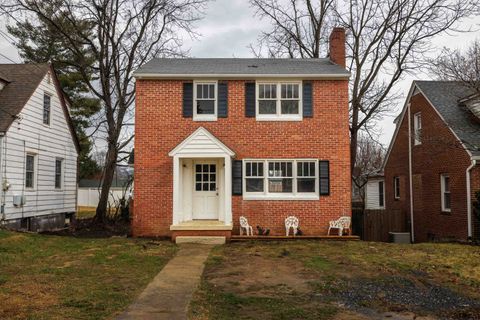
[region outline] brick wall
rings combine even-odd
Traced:
[[[322,196],[319,201],[250,201],[242,200],[242,196],[233,196],[232,203],[233,208],[234,234],[238,229],[238,220],[240,215],[245,215],[253,226],[260,225],[271,229],[273,234],[284,234],[284,218],[289,215],[296,215],[300,220],[300,228],[307,234],[326,234],[329,220],[335,219],[345,213],[350,215],[351,190],[349,158],[348,105],[348,81],[313,81],[314,118],[305,118],[300,122],[258,122],[253,118],[245,118],[245,81],[228,81],[229,92],[228,118],[220,118],[215,122],[195,122],[190,118],[182,118],[182,81],[150,80],[137,80],[136,87],[135,188],[135,208],[132,223],[134,236],[160,236],[171,235],[169,228],[172,222],[172,177],[173,163],[168,153],[200,126],[204,127],[236,153],[236,159],[249,158],[312,158],[330,160],[331,196]]]
[[[415,113],[421,112],[422,124],[422,144],[415,146],[412,138],[412,152],[413,188],[415,239],[418,242],[426,241],[433,237],[438,239],[447,238],[467,239],[467,214],[466,181],[465,172],[470,163],[469,157],[466,151],[460,146],[458,141],[436,112],[430,105],[423,95],[417,94],[411,98],[411,125],[413,131],[413,118]],[[386,191],[386,210],[400,209],[409,224],[410,218],[408,156],[408,120],[406,113],[385,167]],[[451,213],[443,213],[441,209],[441,189],[440,174],[449,174],[451,187]],[[393,180],[394,176],[400,176],[401,184],[401,196],[399,200],[394,200]],[[480,174],[472,184],[472,190],[477,190],[480,182]]]

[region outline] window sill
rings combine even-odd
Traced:
[[[217,117],[216,116],[208,117],[204,117],[194,116],[193,119],[193,121],[200,122],[213,122],[217,121]]]
[[[275,121],[279,122],[286,121],[302,121],[304,117],[300,116],[285,117],[269,116],[256,116],[256,120],[259,121]]]
[[[443,215],[451,215],[451,210],[442,210],[441,213]]]
[[[304,200],[311,201],[317,201],[321,198],[316,194],[312,195],[278,195],[280,196],[272,195],[247,195],[243,194],[243,200],[252,201],[263,201],[261,200],[268,201],[272,200],[277,201],[292,201],[301,200],[306,201]]]

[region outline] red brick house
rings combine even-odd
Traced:
[[[480,158],[480,125],[478,100],[472,99],[471,92],[460,84],[456,82],[426,81],[414,81],[411,88],[403,110],[396,120],[397,126],[388,151],[384,166],[385,182],[385,207],[387,214],[400,213],[405,219],[405,231],[411,231],[415,242],[446,239],[466,240],[479,235],[478,221],[472,207],[475,192],[480,190],[480,167],[476,164]]]
[[[170,236],[174,239],[178,236],[215,236],[225,239],[238,232],[239,216],[245,216],[254,228],[258,225],[271,230],[271,234],[284,234],[284,219],[290,215],[298,216],[303,234],[314,235],[326,234],[329,220],[350,214],[351,191],[349,161],[348,84],[349,73],[345,69],[345,34],[343,29],[337,28],[332,32],[330,44],[330,58],[322,59],[153,59],[135,72],[136,81],[135,204],[132,224],[134,236]]]

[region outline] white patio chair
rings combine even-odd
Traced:
[[[343,231],[347,229],[347,235],[350,235],[351,231],[350,229],[351,221],[351,217],[347,216],[343,216],[336,220],[334,220],[329,222],[329,227],[327,235],[330,235],[330,230],[333,229],[338,229],[338,235],[341,236],[343,235]]]
[[[246,235],[249,236],[253,236],[253,230],[252,226],[249,225],[248,222],[247,218],[243,217],[245,216],[240,216],[239,221],[240,219],[240,234],[241,236],[243,232],[242,232],[244,228],[246,231]]]
[[[299,220],[297,217],[293,216],[290,216],[285,219],[285,226],[286,234],[287,238],[289,236],[290,228],[293,228],[293,235],[296,236],[299,225]]]

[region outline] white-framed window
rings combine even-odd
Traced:
[[[51,121],[51,95],[47,93],[44,93],[43,100],[43,124],[49,126]]]
[[[217,116],[218,86],[216,81],[194,81],[194,93],[193,120],[196,121],[217,121]]]
[[[319,200],[318,160],[314,159],[245,159],[243,163],[244,180],[243,187],[244,200]]]
[[[396,176],[394,178],[394,198],[396,199],[400,199],[400,177]]]
[[[36,155],[31,153],[27,153],[26,155],[25,162],[25,188],[30,189],[34,189],[35,185],[35,178],[36,180],[35,173]]]
[[[421,113],[419,112],[415,114],[414,115],[414,145],[419,145],[422,143],[421,140],[422,126]]]
[[[62,181],[63,173],[63,159],[57,158],[55,160],[55,189],[62,189],[62,185],[63,185]]]
[[[451,210],[451,202],[450,183],[450,179],[448,174],[442,174],[441,177],[441,207],[443,212],[450,212]]]
[[[303,111],[302,108],[302,85],[301,81],[285,82],[268,81],[270,82],[256,82],[256,119],[264,121],[297,121],[302,120]]]

